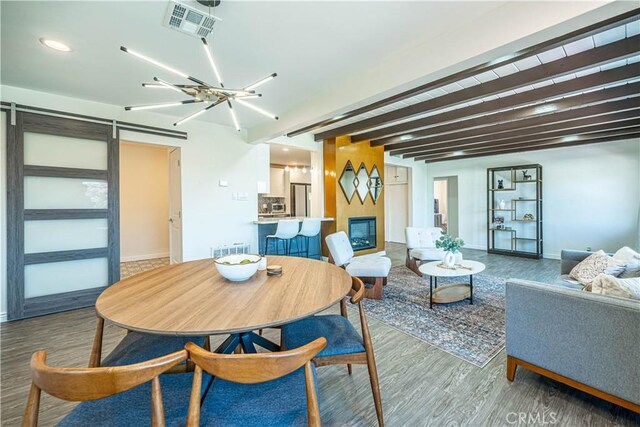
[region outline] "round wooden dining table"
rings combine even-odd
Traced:
[[[123,328],[138,332],[167,335],[201,336],[226,334],[231,335],[217,351],[227,353],[240,344],[249,352],[255,351],[253,343],[276,352],[280,348],[252,331],[277,326],[313,315],[337,303],[348,294],[351,288],[351,277],[345,270],[326,262],[296,257],[268,256],[267,260],[270,265],[282,265],[283,271],[282,276],[268,276],[266,271],[259,271],[249,280],[242,282],[231,282],[221,276],[217,271],[212,259],[207,259],[169,265],[135,275],[120,281],[107,288],[97,299],[96,310],[101,317]]]

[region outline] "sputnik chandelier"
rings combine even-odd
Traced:
[[[275,72],[241,89],[230,89],[225,87],[206,39],[201,38],[205,53],[219,85],[215,86],[187,74],[123,46],[119,49],[125,52],[165,70],[175,74],[184,79],[189,80],[193,84],[173,84],[157,77],[153,77],[154,83],[143,83],[142,86],[146,88],[168,89],[182,93],[192,98],[183,101],[125,107],[125,110],[130,111],[170,107],[189,104],[203,103],[207,106],[175,122],[173,126],[178,126],[204,113],[218,105],[227,103],[235,129],[240,131],[240,126],[233,107],[232,101],[251,109],[277,121],[278,117],[248,102],[248,99],[258,98],[262,96],[254,90],[277,76]]]

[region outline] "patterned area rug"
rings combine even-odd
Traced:
[[[433,309],[429,309],[429,278],[421,278],[403,265],[391,269],[382,300],[366,300],[365,307],[369,315],[395,328],[479,367],[483,367],[505,347],[505,280],[495,277],[481,274],[474,276],[474,300],[471,306],[468,300],[447,304],[434,304]],[[468,276],[455,279],[438,279],[438,285],[454,282],[467,281]]]

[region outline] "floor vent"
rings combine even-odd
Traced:
[[[221,21],[220,19],[214,16],[187,5],[170,0],[164,19],[163,24],[168,27],[198,38],[207,37],[213,29],[216,20]]]

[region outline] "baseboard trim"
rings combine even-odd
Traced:
[[[517,368],[519,366],[526,369],[559,382],[617,405],[640,414],[640,405],[634,403],[579,382],[523,360],[509,355],[507,355],[507,378],[510,382],[514,380]]]
[[[486,245],[481,245],[465,244],[464,248],[479,250],[487,251],[487,249]],[[548,259],[559,260],[561,259],[560,254],[552,254],[544,253],[542,258]]]
[[[161,253],[149,254],[142,255],[123,257],[122,256],[120,262],[142,261],[143,260],[162,258],[166,258],[169,257],[169,252],[165,252]]]
[[[464,248],[480,250],[485,250],[486,252],[487,248],[486,245],[480,245],[466,244],[465,243]]]

